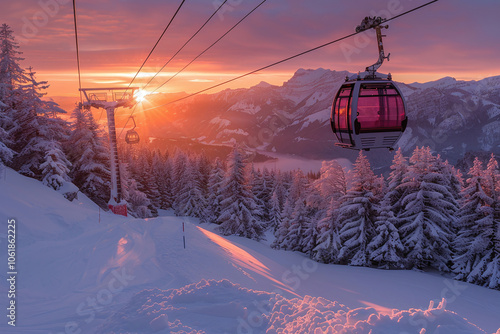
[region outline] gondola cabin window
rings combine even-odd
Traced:
[[[357,111],[357,119],[360,125],[360,132],[395,131],[401,131],[402,127],[402,121],[405,117],[404,105],[402,98],[392,84],[389,83],[384,85],[378,84],[361,84],[358,100]]]
[[[352,86],[348,86],[342,88],[339,93],[339,94],[335,108],[337,111],[338,119],[336,120],[338,125],[338,129],[341,131],[346,131],[346,132],[350,130],[350,100],[352,93]]]

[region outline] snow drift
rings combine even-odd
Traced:
[[[363,308],[351,309],[337,302],[333,302],[321,297],[310,297],[288,299],[278,294],[252,290],[244,288],[227,280],[203,280],[198,283],[189,285],[179,289],[161,290],[157,289],[145,290],[133,297],[127,305],[117,312],[99,329],[98,333],[252,333],[284,334],[311,333],[317,334],[330,333],[438,333],[443,334],[486,333],[453,312],[446,310],[446,299],[442,300],[437,306],[431,301],[427,310],[413,309],[400,311],[395,309],[388,315],[371,308]]]

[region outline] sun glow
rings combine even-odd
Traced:
[[[150,94],[150,92],[140,89],[134,93],[134,98],[135,96],[136,101],[140,103],[146,100],[146,96]]]

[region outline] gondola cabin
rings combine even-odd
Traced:
[[[137,144],[141,141],[140,140],[138,133],[134,130],[129,130],[126,132],[125,139],[126,143],[129,144]]]
[[[133,123],[133,128],[127,131],[125,136],[125,140],[127,144],[137,144],[140,142],[140,138],[138,133],[135,130],[136,126],[135,119],[133,116],[130,116],[130,120],[131,118]]]
[[[397,87],[390,79],[374,78],[366,79],[359,76],[355,79],[349,79],[341,86],[333,102],[331,114],[331,127],[339,142],[335,145],[347,148],[368,150],[374,148],[386,148],[393,149],[396,143],[406,128],[407,122],[405,103],[401,93]]]

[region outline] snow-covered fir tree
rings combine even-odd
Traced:
[[[272,230],[275,233],[278,227],[280,226],[282,218],[281,217],[281,210],[277,191],[273,191],[272,194],[270,201],[270,205],[269,216],[270,217],[269,226]]]
[[[403,262],[402,257],[404,254],[404,247],[401,241],[397,227],[398,220],[395,217],[387,198],[380,203],[379,212],[375,224],[375,235],[368,245],[368,250],[370,263],[376,267],[386,269],[403,268]]]
[[[150,202],[146,195],[137,188],[137,183],[135,179],[131,179],[128,186],[128,198],[126,199],[128,206],[128,210],[130,214],[139,218],[146,218],[154,216],[149,209]]]
[[[455,226],[455,214],[458,208],[455,198],[450,190],[448,181],[440,171],[439,167],[442,163],[439,157],[433,156],[429,148],[417,147],[409,160],[411,164],[399,188],[404,195],[401,201],[404,209],[397,218],[399,219],[398,228],[405,250],[406,268],[424,268],[430,266],[443,271],[449,271],[448,264],[451,259],[451,253],[450,246],[453,226]]]
[[[338,261],[341,263],[360,266],[365,266],[369,265],[368,245],[375,234],[375,220],[377,216],[377,206],[380,199],[375,195],[380,191],[376,188],[379,184],[379,180],[372,171],[369,161],[361,150],[354,166],[354,172],[352,176],[352,185],[345,196],[342,198],[342,202],[338,210],[338,219],[340,228],[339,235],[341,242],[341,247],[338,254]]]
[[[337,216],[338,204],[338,199],[332,198],[328,209],[325,216],[317,222],[317,233],[316,244],[312,252],[312,258],[318,262],[327,263],[336,263],[339,250],[341,246],[340,242]]]
[[[260,208],[260,216],[257,218],[262,222],[268,221],[268,217],[269,213],[267,208],[267,204],[265,201],[265,189],[263,177],[262,173],[259,168],[257,171],[252,164],[249,174],[251,179],[249,180],[256,205]]]
[[[185,172],[182,174],[185,179],[180,180],[183,186],[179,188],[179,192],[177,194],[175,211],[177,215],[190,216],[199,218],[205,221],[206,217],[206,196],[203,190],[202,179],[201,173],[196,162],[196,157],[190,157],[186,166]]]
[[[143,218],[154,217],[148,207],[150,206],[151,202],[143,192],[138,189],[136,180],[132,178],[129,168],[129,163],[121,163],[120,166],[120,171],[122,188],[122,192],[123,198],[127,203],[127,207],[128,213],[132,216],[139,218]]]
[[[275,234],[281,222],[282,214],[287,195],[287,192],[283,184],[283,179],[282,174],[279,170],[271,172],[272,178],[272,196],[275,196],[274,208],[272,209],[272,213],[270,213],[270,218],[271,220],[269,228],[273,229]],[[279,212],[279,219],[275,219],[276,216],[276,212]]]
[[[486,185],[484,187],[485,192],[492,200],[490,205],[491,215],[484,219],[476,222],[476,226],[478,234],[474,242],[484,250],[480,260],[473,264],[473,268],[466,281],[476,284],[486,286],[491,288],[500,289],[500,275],[499,270],[500,246],[499,236],[500,214],[500,174],[498,162],[492,154],[485,171],[484,176]]]
[[[59,142],[66,140],[69,134],[69,129],[67,123],[58,117],[59,113],[66,113],[56,105],[53,101],[45,101],[41,98],[46,94],[44,91],[48,86],[46,82],[37,82],[31,69],[28,74],[29,82],[21,86],[22,88],[22,98],[17,103],[14,118],[19,126],[12,133],[14,144],[13,149],[18,153],[15,157],[13,163],[14,168],[23,174],[40,180],[43,178],[41,164],[44,163],[48,151],[52,149],[54,141]]]
[[[288,196],[293,203],[294,203],[303,198],[305,198],[305,192],[308,186],[308,180],[306,176],[302,170],[298,169],[291,173],[292,178],[291,181],[291,185],[289,189]]]
[[[261,210],[261,216],[258,218],[263,222],[267,223],[271,220],[270,213],[271,208],[270,206],[270,202],[273,190],[273,182],[271,174],[266,167],[263,171],[255,170],[252,165],[251,175],[251,179],[252,191],[255,197],[256,203]]]
[[[165,210],[171,208],[173,202],[172,183],[172,170],[170,160],[168,157],[168,154],[163,155],[160,151],[156,150],[153,154],[153,157],[151,167],[151,171],[157,188],[159,193],[159,208]]]
[[[40,168],[42,171],[42,182],[49,187],[53,188],[54,190],[58,190],[62,187],[65,182],[70,181],[68,176],[70,163],[66,158],[66,156],[63,152],[60,143],[55,141],[50,141],[46,148],[46,152],[44,160],[40,166]]]
[[[401,202],[401,200],[404,196],[403,190],[400,186],[402,183],[404,178],[408,171],[408,163],[407,159],[403,155],[400,147],[396,152],[392,162],[390,175],[387,179],[387,189],[384,197],[387,203],[390,207],[390,212],[391,210],[396,217],[403,209]]]
[[[280,246],[280,248],[295,251],[303,251],[303,247],[305,234],[306,230],[311,223],[308,213],[306,202],[305,198],[299,199],[295,203],[293,212],[289,221],[289,226],[285,237],[283,242]]]
[[[135,168],[134,169],[135,172],[134,177],[137,182],[138,189],[145,194],[150,201],[149,210],[152,212],[153,216],[157,216],[158,212],[157,210],[160,206],[160,195],[156,181],[152,169],[152,152],[143,145],[138,151],[134,164]]]
[[[338,201],[342,196],[346,195],[347,191],[347,187],[345,174],[343,169],[341,165],[335,160],[329,161],[323,161],[320,171],[320,178],[314,181],[313,186],[318,190],[320,194],[325,200],[327,206],[329,205],[332,199]]]
[[[317,244],[318,238],[319,233],[317,223],[317,219],[318,215],[316,209],[315,209],[308,205],[306,205],[306,211],[304,217],[304,221],[305,227],[303,236],[301,242],[301,251],[311,257],[313,257],[314,250]]]
[[[198,170],[200,188],[205,202],[203,211],[202,215],[207,216],[208,214],[207,203],[206,203],[209,196],[208,189],[208,183],[212,167],[211,163],[206,155],[202,152],[202,153],[197,155],[195,161],[197,170]],[[203,217],[203,221],[208,221],[207,218]]]
[[[219,223],[219,221],[221,206],[220,206],[223,199],[222,191],[222,187],[224,180],[225,169],[222,161],[218,158],[216,158],[208,180],[208,188],[207,211],[207,220],[212,223]]]
[[[18,51],[19,47],[18,43],[14,39],[13,31],[7,24],[3,24],[0,28],[0,171],[4,165],[11,163],[14,155],[12,148],[14,144],[12,133],[20,127],[14,119],[15,108],[19,100],[20,93],[22,90],[21,85],[29,81],[24,71],[18,63],[24,59],[19,56],[23,53]]]
[[[172,206],[175,211],[181,206],[179,194],[184,186],[183,183],[186,177],[186,173],[188,162],[188,157],[186,153],[181,150],[176,149],[173,156],[172,165],[172,182],[173,196],[174,200]]]
[[[8,122],[5,120],[9,117],[0,110],[0,173],[1,173],[5,165],[11,162],[14,154],[14,151],[7,146],[12,144],[9,137],[9,133],[1,125]]]
[[[290,227],[290,223],[292,219],[292,215],[294,210],[294,206],[289,198],[287,198],[284,204],[283,209],[281,213],[281,218],[280,223],[274,234],[275,234],[275,239],[271,246],[272,247],[278,249],[283,249],[287,250],[290,249],[290,245],[287,239]]]
[[[484,171],[482,166],[482,162],[476,157],[472,166],[468,173],[469,177],[466,181],[466,186],[462,191],[462,201],[460,209],[458,213],[458,234],[453,242],[455,252],[453,260],[454,264],[453,269],[457,279],[465,280],[469,280],[469,276],[475,265],[481,261],[485,254],[489,241],[482,238],[480,226],[492,226],[494,219],[492,205],[494,200],[483,190],[488,188],[487,180],[484,175]]]
[[[324,229],[326,222],[322,222],[328,215],[330,219],[340,204],[340,200],[347,192],[347,187],[345,175],[343,168],[334,160],[330,161],[323,161],[320,171],[319,178],[313,180],[311,186],[309,187],[307,200],[308,206],[315,209],[311,211],[313,222],[319,222],[315,228],[322,229],[324,234],[325,233],[331,234]],[[324,239],[326,237],[326,235],[320,238]],[[327,225],[332,225],[328,223]]]
[[[103,133],[94,119],[90,110],[75,108],[72,114],[71,134],[68,140],[68,157],[72,165],[70,175],[75,185],[86,195],[103,208],[107,207],[106,203],[109,199],[110,178],[109,161],[109,150],[104,137]]]
[[[259,213],[249,184],[245,175],[245,166],[243,160],[242,154],[235,145],[228,158],[227,169],[222,189],[222,193],[224,198],[221,204],[221,213],[219,219],[221,223],[218,229],[225,235],[231,235],[233,234],[257,240],[261,239],[263,235],[263,229],[260,221],[257,220]]]
[[[18,43],[15,40],[13,31],[7,24],[3,24],[0,28],[0,99],[2,111],[5,112],[12,113],[16,107],[21,95],[22,86],[30,81],[24,70],[20,67],[20,62],[25,59],[21,57],[22,52],[18,51],[19,47]]]

